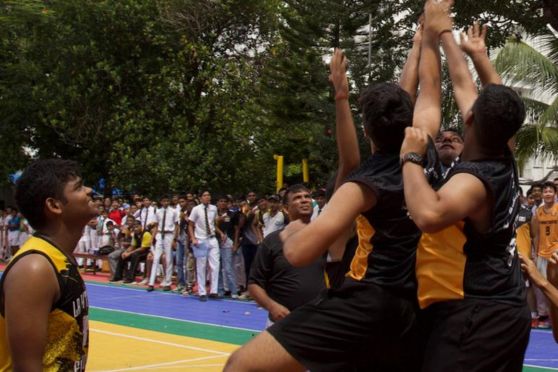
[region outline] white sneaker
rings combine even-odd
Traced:
[[[236,294],[232,294],[231,297],[231,299],[239,299],[239,296]]]
[[[144,279],[140,282],[139,281],[138,285],[146,285],[148,283],[148,279],[146,279],[148,278]]]

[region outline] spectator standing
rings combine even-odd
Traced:
[[[216,228],[220,235],[220,248],[221,270],[219,278],[219,295],[223,295],[230,293],[231,298],[238,298],[236,283],[232,261],[233,257],[234,221],[235,212],[229,209],[229,204],[230,200],[225,196],[223,196],[218,199],[217,205],[218,211],[218,215],[216,223]]]
[[[211,195],[208,191],[204,191],[201,195],[201,204],[194,207],[189,217],[189,233],[196,258],[196,266],[198,289],[198,293],[200,297],[200,301],[207,301],[206,282],[207,263],[209,263],[210,275],[210,298],[218,298],[219,256],[219,244],[216,236],[215,223],[217,215],[217,208],[211,204]]]
[[[275,231],[281,230],[285,225],[285,217],[282,211],[281,212],[282,206],[281,200],[278,195],[271,195],[268,200],[269,209],[263,215],[263,237],[265,238],[270,234]]]
[[[159,262],[164,252],[165,257],[165,273],[162,285],[164,291],[170,291],[172,282],[173,265],[172,258],[173,258],[172,251],[176,243],[178,232],[178,216],[175,209],[169,205],[169,197],[163,196],[160,201],[161,207],[156,214],[156,218],[157,226],[155,232],[155,244],[154,257],[147,291],[152,291],[154,288],[155,279]]]
[[[13,207],[14,208],[10,208],[10,213],[11,212],[7,221],[7,239],[9,248],[8,257],[12,256],[16,253],[19,248],[19,238],[20,232],[21,218],[18,212],[17,208]]]
[[[141,208],[136,213],[135,218],[141,222],[143,230],[145,231],[148,225],[152,224],[152,223],[156,222],[155,212],[155,208],[151,204],[151,200],[147,197],[142,198],[142,204]]]

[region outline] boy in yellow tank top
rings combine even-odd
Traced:
[[[556,192],[556,187],[553,182],[549,181],[543,184],[543,190],[542,195],[543,201],[542,205],[537,208],[532,220],[532,231],[534,240],[535,252],[534,261],[538,270],[546,280],[548,262],[554,252],[558,250],[558,203],[555,202]],[[549,328],[548,313],[548,303],[545,297],[540,290],[536,287],[535,292],[537,303],[537,309],[539,317],[538,328]]]
[[[88,348],[88,303],[86,289],[72,254],[88,221],[97,215],[97,208],[91,197],[92,189],[84,186],[75,162],[59,159],[37,160],[25,170],[16,186],[15,199],[23,215],[36,232],[19,250],[5,270],[0,281],[0,359],[0,371],[70,371],[85,371]]]

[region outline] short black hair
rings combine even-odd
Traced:
[[[507,142],[514,136],[521,127],[526,117],[525,107],[523,102],[516,92],[512,89],[503,85],[489,84],[483,88],[475,102],[472,109],[474,120],[475,133],[478,135],[478,140],[483,147],[496,148],[506,146]]]
[[[546,188],[551,188],[555,191],[554,192],[558,191],[556,189],[556,185],[551,181],[546,181],[542,186],[543,191]]]
[[[283,198],[283,203],[288,206],[289,196],[290,194],[295,193],[302,191],[306,191],[310,194],[310,191],[305,185],[301,184],[296,184],[289,186],[286,190],[286,192]]]
[[[35,230],[45,227],[47,222],[44,208],[46,199],[50,198],[54,198],[66,203],[64,196],[64,188],[67,183],[72,180],[81,177],[78,164],[73,161],[61,159],[45,159],[33,162],[25,169],[22,175],[16,184],[15,197],[16,202],[23,215]]]
[[[374,144],[377,151],[385,153],[399,153],[405,134],[405,128],[412,126],[413,114],[413,104],[410,95],[397,84],[393,83],[378,83],[367,87],[361,94],[359,101],[362,111],[365,129],[367,134]]]

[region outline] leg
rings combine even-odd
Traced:
[[[298,362],[266,331],[264,331],[231,355],[226,364],[224,371],[279,371],[304,371],[305,367]]]
[[[176,261],[177,283],[177,289],[180,289],[181,287],[185,287],[186,283],[185,278],[185,270],[184,266],[185,260],[185,247],[184,242],[179,240],[178,242],[177,240]]]
[[[121,279],[121,267],[120,262],[122,261],[121,257],[122,253],[125,250],[121,249],[116,249],[116,250],[109,254],[108,257],[109,264],[112,275],[111,281],[116,281]],[[119,267],[120,265],[120,269],[119,271]]]
[[[196,260],[189,245],[190,243],[188,242],[185,247],[187,276],[186,280],[188,289],[191,290],[193,287],[196,280]]]
[[[218,284],[220,269],[220,255],[219,246],[218,242],[216,238],[212,238],[207,241],[210,248],[208,252],[208,260],[210,271],[210,294],[214,295],[218,294]]]
[[[170,234],[164,236],[164,241],[165,263],[166,265],[164,279],[162,283],[164,287],[170,287],[172,283],[173,263],[173,254],[172,250],[173,236]]]
[[[150,273],[148,285],[150,286],[154,286],[156,278],[158,265],[161,257],[163,253],[163,249],[161,240],[159,239],[156,243],[156,245],[153,256],[153,261],[151,265],[151,271]]]
[[[234,295],[236,295],[237,291],[236,283],[233,269],[232,264],[232,255],[233,257],[232,248],[232,239],[226,239],[228,240],[224,243],[224,247],[221,251],[221,260],[223,267],[223,271],[222,269],[224,280],[225,286],[228,286],[229,291]]]
[[[196,258],[196,268],[198,287],[198,294],[201,298],[201,296],[206,296],[206,272],[208,257],[200,257]],[[206,244],[205,241],[200,241],[200,244]]]
[[[235,274],[236,282],[236,287],[240,290],[245,290],[246,278],[245,274],[244,261],[242,251],[242,246],[237,251],[232,253],[233,265],[233,269]]]

